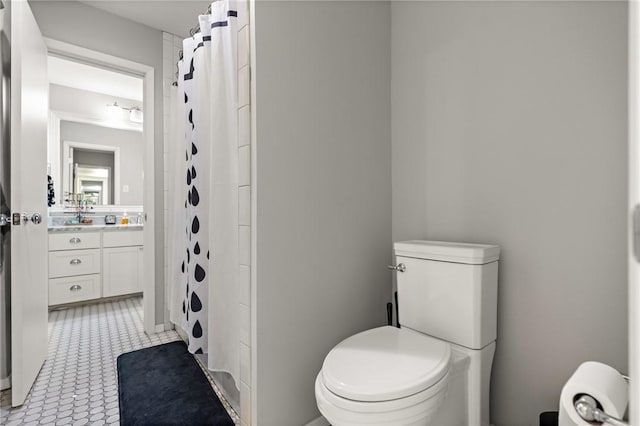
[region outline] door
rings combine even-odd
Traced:
[[[34,17],[26,0],[10,1],[11,11],[11,136],[10,207],[12,215],[11,236],[11,334],[12,406],[22,405],[44,362],[47,351],[48,304],[47,283],[47,228],[46,224],[47,194],[46,160],[48,108],[47,50]]]
[[[103,248],[103,297],[109,297],[142,292],[143,258],[143,246],[133,246],[131,247],[123,247]]]
[[[10,85],[10,11],[6,8],[4,13],[0,12],[0,391],[10,388],[11,359],[10,354],[10,323],[9,319],[10,311],[10,226],[6,224],[7,217],[10,217],[9,201],[10,193],[10,118],[9,109],[10,95],[9,91]]]

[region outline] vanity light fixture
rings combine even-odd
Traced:
[[[116,100],[113,104],[107,104],[107,108],[111,111],[117,114],[121,110],[129,111],[129,120],[136,123],[143,123],[143,113],[140,108],[136,106],[128,108],[128,107],[119,106]]]
[[[137,107],[132,107],[130,110],[129,117],[130,121],[138,123],[142,123],[143,121],[143,113],[141,109]]]

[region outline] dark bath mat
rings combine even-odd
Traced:
[[[191,353],[190,355],[184,342],[180,341],[151,347],[120,355],[117,359],[120,422],[121,426],[200,425],[229,426],[235,425]]]

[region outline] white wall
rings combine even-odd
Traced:
[[[142,124],[131,122],[127,111],[122,110],[114,116],[105,105],[117,102],[120,106],[129,108],[136,107],[143,109],[142,101],[138,101],[130,99],[117,97],[100,93],[63,86],[55,84],[50,84],[50,110],[70,113],[80,118],[95,122],[107,122],[110,126],[142,132],[143,128]]]
[[[127,163],[132,168],[123,168],[121,173],[127,174],[120,183],[132,186],[129,182],[135,180],[134,188],[120,200],[120,205],[142,205],[142,164],[144,152],[144,140],[142,132],[142,124],[131,122],[128,118],[128,111],[121,110],[116,116],[105,106],[116,102],[121,106],[130,108],[136,106],[142,109],[142,102],[54,84],[50,84],[49,101],[51,110],[58,114],[62,113],[61,122],[66,122],[69,129],[69,118],[75,122],[76,120],[97,125],[79,126],[73,126],[74,134],[78,139],[71,139],[65,134],[66,140],[81,142],[96,139],[102,140],[107,145],[113,145],[123,147],[123,164]],[[58,200],[57,207],[61,206],[61,202],[63,194],[62,175],[62,144],[65,139],[61,135],[59,144],[50,141],[48,149],[48,163],[51,167],[51,174],[54,179],[54,190]],[[57,163],[53,160],[54,154],[58,156]],[[86,135],[79,129],[87,129]]]
[[[155,174],[155,227],[156,245],[155,249],[156,263],[156,292],[155,317],[157,325],[164,322],[164,254],[163,250],[164,228],[163,191],[163,149],[162,76],[162,35],[160,31],[75,1],[29,1],[30,6],[43,35],[50,38],[144,64],[154,66],[155,81],[154,112],[155,156],[154,160]]]
[[[255,105],[256,131],[254,169],[257,173],[257,247],[255,289],[254,347],[257,406],[253,407],[253,423],[262,426],[301,426],[319,416],[314,395],[314,381],[325,356],[334,345],[353,333],[386,323],[385,303],[389,300],[390,274],[386,269],[391,253],[391,183],[389,86],[390,78],[390,4],[383,2],[270,2],[255,3],[255,62],[252,66],[256,92]]]
[[[556,410],[561,386],[583,360],[599,360],[627,372],[626,245],[626,181],[627,5],[623,2],[392,2],[393,240],[413,238],[494,243],[502,247],[499,288],[498,337],[492,382],[492,423],[499,426],[537,425],[540,411]]]
[[[79,142],[90,144],[111,146],[120,148],[120,188],[114,189],[120,192],[120,205],[141,205],[143,198],[143,167],[144,139],[142,134],[138,132],[95,126],[90,124],[61,121],[60,128],[61,147],[65,141]],[[62,194],[56,194],[57,204],[61,204]],[[124,184],[130,188],[128,192],[122,191]]]

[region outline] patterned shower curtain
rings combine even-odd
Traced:
[[[175,144],[169,154],[175,173],[170,173],[174,189],[171,193],[170,234],[174,264],[169,273],[171,282],[169,294],[180,309],[171,309],[171,318],[188,336],[188,350],[195,354],[207,354],[209,370],[229,372],[237,381],[239,369],[238,274],[238,176],[237,113],[237,9],[234,1],[224,0],[211,4],[211,15],[199,15],[200,33],[183,41],[183,59],[179,64],[178,86],[172,113],[177,120],[171,131]]]

